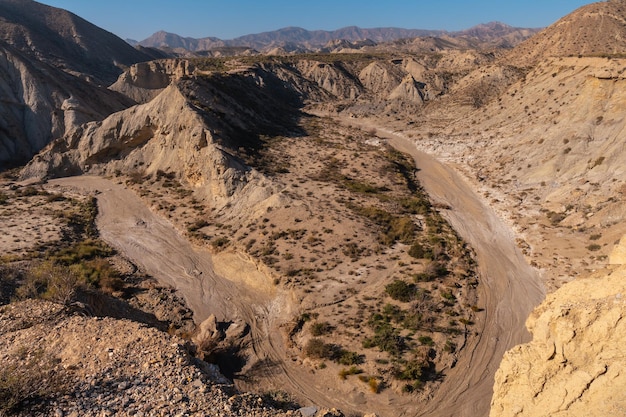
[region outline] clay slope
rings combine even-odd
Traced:
[[[626,394],[623,389],[626,383],[626,362],[623,352],[623,345],[626,340],[626,304],[624,297],[626,290],[626,270],[623,266],[616,270],[598,273],[591,277],[571,282],[549,296],[531,315],[527,322],[527,327],[533,334],[533,341],[507,352],[497,373],[490,417],[516,416],[520,417],[541,416],[599,416],[622,415],[626,407]]]
[[[107,85],[113,82],[122,71],[122,67],[150,59],[149,56],[135,49],[111,33],[106,31],[67,11],[41,4],[31,0],[1,0],[0,5],[0,37],[17,49],[38,59],[77,75],[87,78],[95,82]]]
[[[24,54],[0,40],[0,94],[3,104],[0,110],[0,170],[15,164],[24,163],[53,139],[62,136],[74,127],[89,121],[102,119],[112,112],[118,111],[131,105],[132,101],[118,94],[103,88],[95,86]]]
[[[611,1],[599,2],[584,6],[561,19],[540,33],[516,47],[506,61],[522,66],[530,66],[548,57],[593,56],[613,55],[626,53],[626,4],[619,0],[611,0]]]

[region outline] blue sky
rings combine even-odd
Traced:
[[[459,30],[490,21],[500,21],[517,27],[545,27],[579,7],[592,1],[578,0],[528,0],[524,1],[482,0],[322,0],[315,1],[289,0],[85,0],[38,0],[43,3],[68,10],[121,37],[142,40],[159,30],[163,30],[185,36],[197,38],[211,36],[228,39],[247,34],[274,30],[289,26],[297,26],[312,30],[331,30],[353,25],[365,28],[382,27],[397,27],[415,29],[430,29]]]

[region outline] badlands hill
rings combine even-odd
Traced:
[[[0,38],[16,49],[33,57],[75,75],[105,86],[113,82],[125,67],[137,62],[148,60],[151,58],[131,47],[116,36],[67,11],[42,4],[32,0],[1,0],[0,5]]]
[[[605,414],[619,410],[623,401],[619,352],[612,345],[623,334],[622,269],[604,270],[612,247],[626,232],[623,195],[626,179],[623,167],[624,87],[620,21],[626,13],[621,2],[609,1],[583,7],[510,52],[460,50],[446,37],[399,42],[414,47],[418,55],[391,44],[385,53],[163,60],[133,65],[110,88],[140,104],[68,129],[30,161],[21,174],[24,179],[42,181],[41,189],[7,185],[3,202],[11,204],[4,213],[37,209],[44,198],[58,210],[40,213],[43,219],[66,219],[70,198],[60,199],[56,193],[82,199],[86,188],[99,200],[98,226],[104,238],[143,271],[176,288],[193,313],[199,329],[188,348],[201,358],[220,362],[239,387],[266,391],[282,387],[303,402],[340,407],[349,413],[486,416],[491,401],[492,415]],[[558,289],[527,321],[535,340],[507,353],[493,389],[494,376],[504,350],[529,338],[522,324],[543,293],[537,276],[550,291]],[[82,326],[99,329],[97,321],[72,319],[57,328]],[[12,253],[24,250],[24,236],[12,228]],[[461,173],[437,164],[416,151],[414,146],[432,153]],[[387,146],[391,142],[420,160],[417,173],[412,159]],[[161,349],[164,354],[186,363],[185,354]],[[97,175],[48,182],[53,178],[81,174]],[[195,381],[177,394],[193,396]],[[429,199],[417,179],[428,182]],[[11,360],[27,360],[17,349]],[[437,53],[423,53],[425,46],[436,46]],[[174,325],[170,332],[190,338]],[[598,47],[610,56],[595,57]],[[505,219],[506,225],[493,214],[492,207]],[[601,23],[607,30],[590,32]],[[97,388],[104,382],[91,376]],[[592,280],[575,280],[593,273]],[[194,369],[184,369],[194,379]]]
[[[0,59],[2,66],[0,73],[0,88],[2,92],[3,105],[0,112],[0,167],[4,168],[24,163],[55,138],[63,136],[73,128],[91,120],[100,120],[112,113],[132,105],[132,100],[110,90],[96,86],[20,51],[0,40]]]
[[[609,1],[593,3],[582,7],[558,21],[537,35],[520,45],[509,57],[510,61],[520,66],[533,65],[540,62],[547,57],[605,56],[623,55],[626,50],[625,28],[623,23],[626,12],[626,4],[621,0],[609,0]]]
[[[25,162],[53,139],[63,136],[73,128],[89,121],[102,119],[112,113],[123,109],[133,104],[132,100],[105,88],[119,76],[125,66],[150,58],[146,55],[134,49],[115,36],[66,11],[54,8],[29,0],[1,0],[0,5],[0,59],[3,63],[0,78],[4,105],[0,111],[0,167],[4,168]]]

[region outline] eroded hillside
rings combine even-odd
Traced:
[[[509,53],[460,50],[444,38],[400,42],[384,52],[354,53],[353,45],[336,44],[352,53],[153,61],[132,66],[111,88],[141,103],[98,121],[72,126],[25,166],[21,180],[38,181],[49,191],[34,189],[34,201],[47,199],[45,192],[97,196],[100,212],[98,228],[103,238],[131,264],[176,289],[193,312],[198,327],[192,336],[181,324],[169,330],[192,341],[197,357],[218,362],[239,387],[289,399],[273,390],[280,387],[302,403],[337,406],[348,412],[375,412],[382,415],[487,415],[495,368],[506,349],[530,339],[522,324],[544,293],[537,271],[550,291],[606,265],[610,248],[624,233],[622,147],[624,62],[621,57],[623,2],[609,1],[583,7]],[[613,408],[611,382],[620,376],[607,361],[616,359],[596,327],[618,329],[622,305],[613,285],[619,269],[606,280],[609,297],[581,297],[579,289],[596,285],[585,280],[569,294],[567,285],[534,314],[529,324],[537,340],[510,353],[498,380],[493,414],[549,408],[555,413],[587,408],[586,391]],[[33,238],[57,243],[64,224],[44,225],[55,213],[35,208],[35,231],[20,232],[17,224],[6,222],[17,267]],[[8,217],[27,204],[15,183],[0,200],[15,207],[1,212]],[[609,358],[604,363],[584,359],[589,339]],[[567,316],[590,323],[571,338]],[[10,292],[30,275],[10,273]],[[545,364],[546,373],[527,372],[526,363]],[[439,164],[415,149],[427,150],[456,169]],[[49,202],[69,211],[69,203],[51,198]],[[532,352],[541,343],[547,355]],[[540,333],[555,333],[544,343]],[[81,177],[49,181],[74,174]],[[605,314],[617,320],[606,324]],[[546,390],[533,388],[538,380]]]

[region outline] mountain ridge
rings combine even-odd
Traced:
[[[455,38],[464,37],[469,37],[484,41],[490,41],[495,37],[516,34],[525,38],[539,31],[539,29],[513,27],[500,22],[491,22],[475,26],[466,30],[454,31],[419,29],[408,29],[392,27],[363,28],[356,26],[349,26],[334,30],[309,30],[296,26],[285,27],[277,30],[245,35],[228,40],[224,40],[216,37],[206,37],[200,38],[186,37],[161,30],[141,41],[127,40],[130,44],[148,47],[183,48],[192,52],[222,47],[242,46],[257,49],[280,46],[289,43],[293,43],[310,48],[320,48],[330,42],[339,40],[354,41],[370,40],[379,43],[391,42],[395,40],[423,37],[438,37],[447,36]]]

